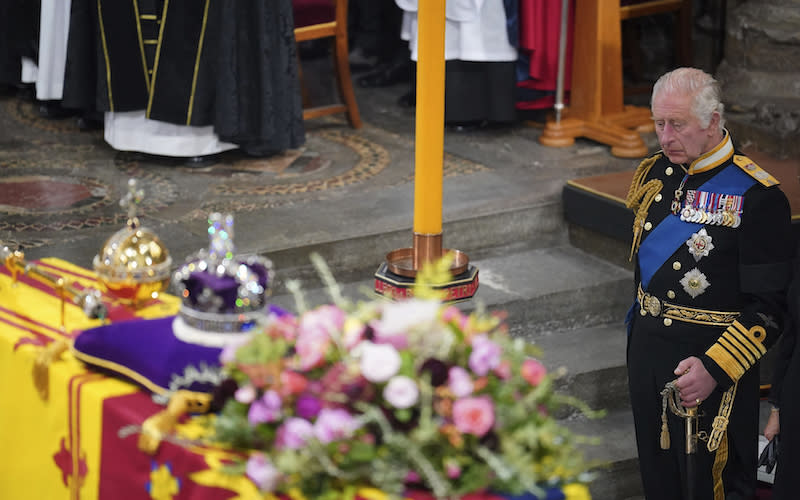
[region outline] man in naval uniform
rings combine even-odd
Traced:
[[[782,332],[793,253],[789,204],[776,179],[734,148],[730,134],[725,128],[719,85],[709,74],[694,68],[680,68],[662,76],[654,85],[651,108],[661,151],[643,161],[636,170],[626,203],[634,212],[632,257],[635,253],[635,302],[628,316],[628,362],[629,385],[643,485],[647,500],[751,500],[755,496],[759,405],[759,360]],[[698,411],[699,445],[687,461],[685,419],[681,414],[688,408]]]

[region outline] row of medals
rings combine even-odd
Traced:
[[[736,212],[725,210],[719,210],[711,212],[701,208],[694,208],[687,206],[682,209],[680,216],[681,221],[703,224],[706,225],[715,225],[736,228],[741,224],[741,216]]]

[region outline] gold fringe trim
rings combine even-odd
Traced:
[[[173,394],[165,409],[146,419],[142,426],[142,430],[137,443],[139,450],[153,456],[157,451],[163,436],[172,431],[180,418],[187,413],[207,413],[209,409],[212,398],[210,394],[181,390]]]
[[[663,187],[663,182],[657,179],[652,179],[645,183],[644,180],[652,167],[661,156],[659,153],[642,161],[635,172],[626,199],[626,207],[630,209],[634,212],[633,235],[629,262],[638,250],[642,235],[644,225],[650,208],[656,195],[660,192]]]
[[[46,402],[49,398],[49,368],[52,363],[60,358],[63,353],[69,349],[69,342],[65,339],[60,339],[54,341],[44,348],[40,350],[35,359],[32,370],[32,376],[34,385],[41,399]]]

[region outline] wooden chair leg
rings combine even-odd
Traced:
[[[308,88],[305,82],[299,53],[299,49],[296,56],[298,71],[298,77],[300,81],[300,88],[301,92],[302,104],[303,108],[307,108],[311,106],[311,102],[309,93]]]
[[[360,128],[362,124],[353,88],[348,57],[348,53],[347,34],[335,36],[334,62],[337,81],[340,97],[347,109],[347,114],[348,120],[351,126],[356,129]]]

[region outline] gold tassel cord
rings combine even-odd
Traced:
[[[629,262],[638,250],[649,209],[656,195],[661,191],[663,184],[660,180],[653,179],[649,181],[637,191],[637,197],[640,201],[636,203],[637,207],[634,214],[633,231],[631,250],[629,257]]]
[[[163,436],[173,430],[181,417],[188,413],[208,413],[213,395],[209,394],[182,390],[174,393],[171,397],[165,409],[148,418],[143,422],[140,436],[137,443],[139,450],[153,456],[157,451]]]
[[[632,179],[626,199],[626,207],[635,211],[638,207],[638,204],[641,199],[641,196],[637,194],[643,186],[645,178],[654,164],[661,157],[660,153],[642,161],[637,168]]]
[[[47,401],[49,397],[49,371],[50,365],[60,357],[69,347],[69,342],[63,338],[50,343],[48,346],[40,350],[35,358],[32,370],[33,383],[40,397],[43,401]]]
[[[679,401],[679,390],[676,385],[677,379],[667,383],[661,392],[662,400],[661,428],[660,443],[661,449],[668,450],[671,445],[669,430],[667,423],[667,409],[669,408],[674,414],[679,415],[678,411]]]
[[[738,380],[733,386],[726,391],[723,395],[718,413],[715,417],[712,425],[712,429],[707,442],[707,449],[711,452],[716,451],[720,444],[727,427],[734,400],[738,384]]]
[[[645,183],[644,180],[652,167],[661,155],[659,154],[642,161],[635,172],[626,198],[626,207],[634,211],[633,234],[632,243],[629,262],[638,250],[642,235],[643,229],[648,212],[656,195],[660,192],[663,187],[663,182],[657,179],[651,179]]]

